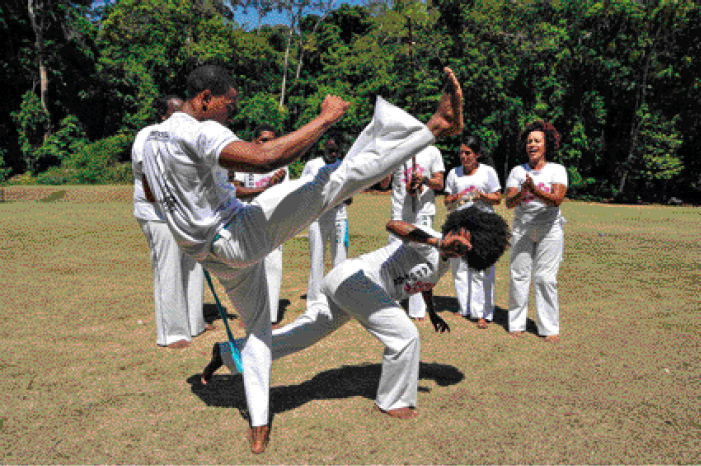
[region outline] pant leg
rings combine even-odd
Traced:
[[[373,120],[360,135],[342,161],[322,167],[314,177],[308,176],[272,187],[261,194],[252,202],[239,211],[227,229],[232,239],[231,243],[221,255],[234,267],[246,266],[259,261],[273,249],[294,236],[322,214],[341,202],[384,178],[402,163],[428,146],[435,140],[427,127],[403,111],[378,97]]]
[[[532,264],[535,246],[534,242],[527,230],[521,229],[514,229],[512,232],[512,238],[510,256],[509,322],[509,331],[525,331],[527,320],[528,300],[532,269]]]
[[[182,252],[182,258],[183,282],[186,293],[187,309],[187,313],[189,321],[190,333],[192,337],[199,335],[205,331],[206,325],[203,310],[204,280],[204,275],[202,266],[194,259],[188,255]]]
[[[269,293],[264,262],[259,262],[245,268],[234,269],[225,261],[218,258],[216,254],[210,254],[203,262],[204,267],[217,277],[224,288],[232,306],[239,314],[245,324],[247,337],[244,345],[240,347],[244,371],[243,379],[252,426],[268,425],[269,421],[269,399],[271,368],[271,330]],[[213,251],[221,251],[220,245],[227,242],[223,238],[214,242]]]
[[[459,304],[459,314],[464,317],[470,316],[470,287],[468,269],[466,262],[458,258],[453,258],[451,261],[451,267],[457,299]]]
[[[264,260],[269,291],[269,297],[271,322],[277,322],[279,318],[279,302],[281,287],[283,268],[282,262],[283,256],[283,246],[280,246],[273,250]]]
[[[557,223],[543,231],[543,236],[536,246],[534,260],[534,290],[536,309],[536,322],[540,336],[558,335],[560,331],[559,320],[559,308],[557,274],[563,257],[564,233],[561,225]]]
[[[340,275],[330,273],[325,279],[322,288],[329,299],[329,304],[332,310],[337,307],[356,318],[369,332],[385,345],[380,382],[378,388],[376,403],[381,409],[386,410],[417,405],[418,382],[420,358],[420,343],[418,330],[400,306],[379,286],[374,282],[360,269],[342,269],[347,264],[357,262],[350,260],[333,271],[341,270]]]
[[[167,225],[163,222],[138,220],[149,245],[154,278],[155,318],[158,345],[165,346],[180,341],[191,341],[189,321],[187,311],[187,304],[182,276],[183,272],[181,263],[182,253]]]
[[[319,221],[317,220],[309,225],[308,236],[308,241],[310,256],[310,274],[308,282],[307,295],[307,303],[319,300],[321,283],[323,279],[324,269],[324,245]]]
[[[329,246],[331,253],[332,263],[334,267],[345,261],[347,258],[348,244],[348,222],[347,218],[342,220],[335,220],[334,224],[330,230],[330,237]]]
[[[426,318],[426,305],[422,293],[417,293],[410,296],[408,302],[408,315],[412,318]],[[421,226],[432,228],[433,220],[433,216],[421,215],[417,217],[415,224]]]
[[[470,267],[468,271],[470,287],[470,314],[473,319],[484,319],[489,321],[493,321],[494,307],[494,294],[495,272],[495,267],[491,267],[484,271],[479,271]]]

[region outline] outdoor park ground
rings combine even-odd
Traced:
[[[508,302],[508,252],[497,265],[497,321],[484,331],[457,315],[451,276],[447,276],[436,289],[438,309],[453,331],[436,335],[428,321],[418,323],[423,341],[417,420],[397,421],[371,411],[380,370],[381,345],[354,322],[309,350],[274,363],[272,397],[273,426],[271,446],[262,456],[251,455],[246,440],[245,401],[241,380],[222,368],[205,389],[197,383],[213,343],[226,338],[209,291],[205,295],[206,314],[219,328],[201,335],[184,351],[156,347],[151,272],[146,241],[131,214],[131,186],[101,187],[5,187],[0,208],[0,309],[3,315],[0,340],[0,454],[1,464],[488,464],[700,464],[701,455],[701,210],[690,207],[622,206],[565,201],[566,231],[565,258],[559,274],[562,342],[548,345],[534,333],[534,324],[520,340],[510,337],[505,327]],[[390,212],[389,196],[362,194],[350,208],[351,258],[387,243],[384,227]],[[309,260],[305,236],[285,244],[282,298],[288,300],[284,322],[290,322],[303,311]],[[232,310],[224,298],[237,335],[243,335]],[[435,224],[441,225],[446,213],[441,208]],[[511,221],[511,213],[502,207],[497,210]]]

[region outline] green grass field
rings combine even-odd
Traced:
[[[422,345],[418,420],[396,421],[372,412],[382,346],[354,322],[307,351],[273,364],[272,410],[274,414],[271,447],[262,455],[253,457],[243,436],[248,426],[240,413],[245,404],[241,381],[222,369],[205,390],[196,383],[213,342],[226,338],[222,326],[197,338],[188,349],[177,351],[155,346],[151,267],[146,242],[131,213],[131,187],[6,188],[0,210],[0,249],[2,253],[0,301],[3,317],[1,347],[0,464],[165,464],[463,464],[467,463],[664,464],[701,464],[701,217],[697,208],[619,206],[568,202],[563,204],[566,226],[565,258],[559,274],[562,342],[551,346],[532,333],[512,340],[505,327],[508,298],[508,252],[497,265],[497,320],[486,331],[459,317],[450,275],[435,290],[439,310],[452,328],[451,334],[435,334],[429,322],[419,323]],[[350,209],[351,257],[386,244],[384,226],[390,211],[388,195],[359,195]],[[290,322],[303,311],[309,261],[305,237],[285,244],[282,298],[289,300],[284,321]],[[213,298],[205,293],[206,314],[217,320]],[[438,227],[446,215],[442,209],[435,222]],[[499,209],[510,221],[512,213]]]

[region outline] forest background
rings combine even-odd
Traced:
[[[186,74],[199,64],[218,63],[227,66],[236,77],[242,101],[232,129],[242,138],[250,138],[255,125],[267,122],[288,133],[313,118],[326,93],[338,94],[355,104],[338,126],[350,142],[369,120],[377,94],[405,107],[425,121],[432,112],[441,84],[443,66],[452,66],[465,88],[466,133],[478,136],[504,183],[510,169],[526,159],[516,146],[519,132],[527,122],[537,119],[551,120],[563,136],[563,147],[555,161],[568,167],[571,198],[625,202],[701,203],[701,158],[696,155],[701,142],[701,6],[689,0],[431,0],[370,0],[358,5],[339,5],[337,0],[120,0],[95,3],[91,0],[5,0],[0,7],[0,32],[4,44],[0,66],[0,184],[98,184],[131,182],[130,147],[137,131],[154,121],[153,99],[166,94],[184,94]],[[234,11],[243,8],[263,18],[272,13],[283,14],[287,24],[240,24]],[[448,168],[458,165],[456,141],[440,145]],[[294,163],[292,173],[300,173],[304,160]]]

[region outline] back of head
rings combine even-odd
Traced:
[[[503,254],[509,245],[510,234],[507,222],[498,214],[482,210],[474,206],[464,209],[453,211],[448,217],[442,228],[442,232],[444,236],[451,232],[458,232],[461,228],[470,231],[472,248],[464,257],[471,268],[481,271],[487,269],[495,264]]]
[[[153,102],[153,106],[156,112],[156,117],[158,121],[160,121],[170,116],[173,112],[178,110],[182,105],[182,100],[179,96],[175,95],[167,95],[156,98]]]
[[[235,87],[235,83],[233,78],[229,72],[224,67],[217,65],[205,65],[197,68],[188,75],[187,82],[187,98],[192,99],[202,92],[208,90],[215,96],[220,96],[226,94],[230,89]]]

